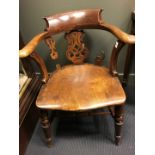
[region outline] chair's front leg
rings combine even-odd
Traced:
[[[118,145],[120,141],[121,137],[121,132],[123,124],[123,114],[124,116],[123,112],[124,113],[123,109],[123,105],[117,105],[119,106],[115,106],[115,141],[116,145]]]
[[[51,147],[52,143],[51,132],[51,128],[50,123],[48,117],[48,111],[46,110],[40,110],[40,116],[41,122],[41,126],[43,130],[45,137],[48,147]]]

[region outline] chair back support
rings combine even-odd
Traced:
[[[122,30],[115,26],[107,23],[101,18],[102,9],[87,9],[89,10],[84,10],[74,11],[58,14],[51,16],[47,16],[43,18],[45,20],[46,24],[47,27],[45,29],[49,34],[50,35],[56,34],[62,32],[69,32],[73,30],[84,29],[100,29],[105,30],[110,32],[114,35],[120,40],[126,43],[130,44],[134,44],[135,42],[135,37],[124,32]]]
[[[100,14],[102,10],[100,9],[94,9],[92,10],[85,10],[75,11],[64,13],[59,14],[52,16],[48,16],[43,18],[46,22],[46,26],[48,27],[44,30],[48,31],[48,33],[52,35],[62,32],[66,32],[65,37],[68,43],[68,45],[66,53],[67,58],[73,63],[77,65],[80,64],[84,63],[84,62],[88,55],[88,50],[84,43],[83,37],[84,39],[84,32],[80,30],[83,29],[91,29],[100,28],[101,16]],[[58,53],[56,50],[55,42],[53,38],[51,37],[49,37],[44,40],[50,49],[51,53],[51,58],[55,60],[56,59],[58,58]]]
[[[28,56],[32,57],[36,62],[40,68],[42,72],[43,76],[43,82],[46,82],[48,78],[48,75],[46,67],[41,57],[35,52],[34,51],[36,47],[39,43],[40,41],[44,40],[48,47],[50,48],[51,54],[50,54],[52,59],[58,59],[58,53],[56,49],[55,42],[55,40],[51,37],[54,35],[63,32],[65,32],[65,37],[68,43],[68,45],[66,53],[67,58],[75,64],[83,64],[88,55],[88,50],[84,43],[84,34],[83,29],[98,29],[107,31],[111,33],[118,39],[115,44],[112,50],[111,58],[110,59],[109,70],[112,75],[117,75],[117,62],[119,53],[122,48],[125,44],[134,44],[135,42],[135,37],[134,35],[130,35],[122,31],[122,30],[115,26],[107,23],[101,18],[101,15],[102,9],[89,9],[87,10],[82,10],[74,11],[58,14],[51,16],[47,16],[42,19],[44,19],[46,23],[46,27],[44,32],[34,37],[24,48],[19,51],[20,58],[24,58]],[[60,67],[59,65],[58,68]]]
[[[69,12],[53,15],[55,16],[48,16],[43,18],[46,22],[47,27],[46,29],[51,35],[56,34],[65,31],[65,32],[73,30],[82,29],[96,28],[100,27],[101,17],[101,15],[102,9],[91,9],[89,10],[82,10]]]
[[[66,53],[67,58],[75,64],[78,64],[76,65],[84,63],[84,60],[87,58],[88,54],[88,50],[84,43],[84,39],[83,41],[84,36],[84,32],[82,31],[72,31],[70,32],[65,34],[65,37],[68,43],[68,47]]]
[[[67,58],[75,64],[82,64],[87,57],[88,55],[88,50],[85,45],[83,39],[84,35],[83,31],[80,30],[83,29],[99,29],[108,31],[115,35],[119,38],[123,37],[123,35],[119,30],[119,29],[112,25],[106,23],[101,19],[101,15],[102,9],[91,9],[87,10],[81,10],[69,12],[58,14],[51,16],[47,16],[43,18],[46,22],[46,26],[45,31],[47,31],[51,36],[47,37],[45,40],[46,43],[50,49],[51,53],[51,58],[55,60],[56,59],[58,58],[58,53],[56,49],[54,38],[50,37],[56,34],[62,32],[66,32],[65,37],[67,39],[68,45],[66,53]],[[115,44],[114,50],[113,48],[114,53],[112,58],[111,56],[110,67],[111,73],[115,75],[117,73],[116,70],[116,64],[114,59],[117,59],[118,54],[115,54],[116,49],[117,49]],[[119,42],[119,41],[115,43],[118,44],[118,45],[123,43]],[[119,50],[121,49],[120,47]]]

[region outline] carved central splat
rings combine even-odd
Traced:
[[[82,64],[87,57],[88,53],[88,50],[85,45],[84,42],[83,37],[84,39],[84,32],[82,31],[72,31],[70,32],[65,34],[65,38],[67,39],[68,43],[68,47],[66,53],[67,58],[73,62],[75,64]]]
[[[82,31],[72,31],[65,34],[65,39],[67,39],[68,45],[66,53],[67,58],[75,64],[77,65],[80,64],[84,63],[84,60],[87,58],[88,54],[88,50],[84,43],[84,39],[83,41],[84,36],[84,32]],[[58,53],[56,49],[55,40],[51,37],[47,37],[46,39],[45,37],[45,42],[50,49],[51,53],[50,55],[53,60],[54,58],[54,60],[58,58]]]

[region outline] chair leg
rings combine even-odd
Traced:
[[[46,142],[48,146],[49,147],[53,146],[52,145],[51,130],[51,126],[48,118],[48,111],[46,110],[40,110],[40,116],[41,122],[41,126],[43,130],[45,137]]]
[[[123,105],[117,105],[119,106],[115,106],[115,141],[116,145],[119,145],[121,137],[121,132],[123,124]]]

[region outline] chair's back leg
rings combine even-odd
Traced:
[[[115,106],[115,141],[116,145],[118,145],[120,141],[121,137],[121,131],[123,124],[123,115],[124,117],[123,112],[124,114],[123,109],[123,105],[117,105],[119,106]]]
[[[50,123],[48,117],[48,111],[46,110],[40,110],[40,116],[41,122],[41,126],[43,130],[45,136],[46,142],[49,148],[50,146],[51,148],[52,143],[51,132],[51,128]]]

